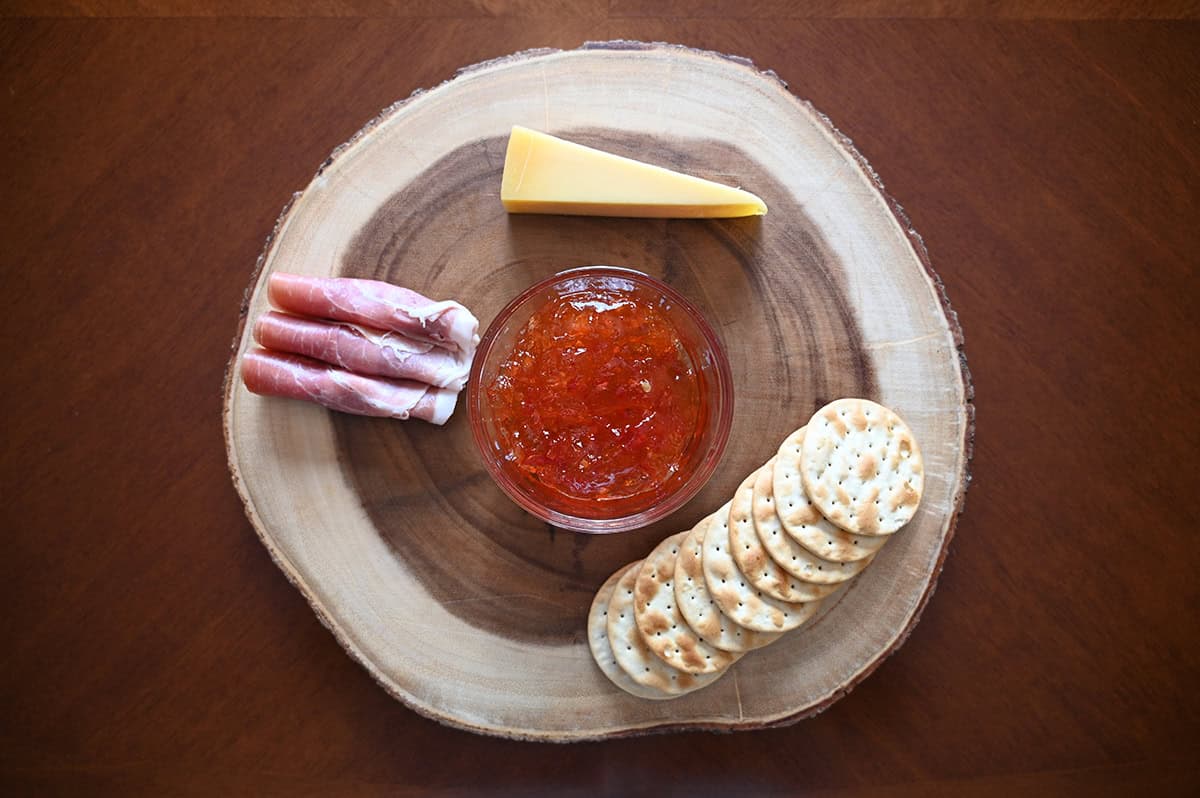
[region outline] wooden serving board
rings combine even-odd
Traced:
[[[470,730],[513,737],[564,741],[679,728],[753,728],[790,722],[824,709],[861,680],[904,641],[933,590],[965,491],[974,420],[960,331],[917,235],[849,141],[770,73],[761,73],[744,60],[672,46],[621,42],[513,55],[464,70],[451,81],[392,106],[334,153],[282,215],[253,276],[226,382],[224,422],[230,468],[252,524],[278,564],[345,648],[387,691],[424,715]],[[250,321],[269,308],[263,287],[272,270],[383,279],[469,306],[485,325],[520,290],[555,271],[587,264],[623,265],[661,277],[697,303],[723,339],[733,366],[736,395],[732,437],[715,476],[695,499],[665,522],[633,533],[593,537],[550,528],[520,510],[491,482],[480,464],[462,407],[445,427],[338,415],[305,403],[257,397],[242,387],[236,362],[250,344]],[[829,600],[819,618],[770,647],[749,654],[713,686],[674,701],[640,701],[613,688],[590,659],[584,622],[594,591],[615,568],[645,555],[666,535],[689,528],[732,496],[735,487],[823,402],[840,396],[868,396],[897,410],[913,428],[926,456],[927,486],[921,509],[860,578]],[[508,130],[517,123],[633,157],[746,188],[764,197],[771,211],[761,220],[671,221],[506,215],[498,196]]]

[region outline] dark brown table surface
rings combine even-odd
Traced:
[[[284,2],[216,3],[217,11],[164,1],[157,17],[134,1],[0,4],[0,265],[3,283],[3,534],[0,569],[0,794],[396,794],[505,792],[694,794],[945,795],[1192,793],[1200,789],[1200,335],[1200,34],[1195,3],[875,2],[556,2],[317,3],[311,16]],[[219,415],[222,378],[250,270],[282,205],[336,145],[390,102],[448,78],[460,66],[526,48],[617,38],[672,41],[746,56],[777,73],[853,138],[922,234],[964,328],[978,411],[973,485],[938,590],[909,641],[858,688],[823,714],[784,729],[728,735],[690,733],[561,747],[484,738],[433,724],[388,697],[335,643],[254,536],[227,474]]]

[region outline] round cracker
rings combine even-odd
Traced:
[[[588,617],[588,639],[593,658],[605,676],[620,689],[637,697],[654,700],[669,699],[671,696],[656,689],[638,684],[623,670],[617,664],[609,639],[607,629],[607,614],[612,594],[619,579],[630,566],[625,566],[613,574],[596,593]]]
[[[756,631],[781,632],[796,628],[805,622],[815,613],[819,602],[796,603],[780,601],[757,589],[739,569],[730,552],[729,519],[729,505],[728,503],[715,513],[705,535],[703,546],[702,565],[707,588],[719,608],[737,624]]]
[[[886,536],[855,535],[832,524],[818,511],[805,491],[800,471],[801,450],[806,428],[802,427],[791,434],[779,448],[773,471],[772,489],[773,501],[756,487],[754,499],[757,513],[759,504],[772,504],[786,534],[813,553],[825,559],[840,562],[851,562],[870,559],[887,540]]]
[[[844,563],[827,560],[814,554],[785,533],[776,511],[777,501],[772,497],[770,501],[761,501],[755,509],[754,526],[757,537],[772,560],[792,576],[799,580],[833,588],[852,578],[865,569],[872,558]],[[755,490],[764,496],[772,492],[774,461],[760,470],[756,478]]]
[[[820,512],[831,522],[848,531],[864,535],[884,535],[894,533],[911,519],[917,508],[923,491],[923,460],[914,436],[903,420],[891,410],[870,400],[853,398],[835,400],[816,412],[808,424],[801,451],[801,474],[805,490]]]
[[[737,489],[730,504],[729,517],[730,548],[737,566],[756,588],[781,601],[799,603],[819,600],[836,589],[837,584],[832,582],[823,584],[802,580],[780,566],[764,547],[756,530],[753,499],[755,485],[765,480],[770,485],[771,462],[748,476]]]
[[[607,631],[616,664],[639,685],[655,689],[670,696],[677,696],[705,687],[721,676],[724,671],[700,675],[686,673],[670,666],[649,649],[636,625],[634,614],[635,579],[642,564],[639,560],[623,572],[614,589],[608,608]]]
[[[674,590],[674,577],[679,546],[689,532],[682,532],[664,539],[644,560],[635,581],[635,621],[648,647],[669,665],[692,674],[704,674],[723,670],[736,659],[735,655],[710,645],[697,635],[684,618],[679,609]]]
[[[740,626],[722,612],[708,591],[702,568],[703,542],[708,525],[713,522],[713,516],[708,516],[697,524],[680,543],[674,576],[674,590],[678,607],[688,625],[704,640],[714,647],[732,652],[744,652],[770,644],[782,635],[778,632],[759,632]]]

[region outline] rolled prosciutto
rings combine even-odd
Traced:
[[[263,395],[308,400],[337,411],[361,415],[402,419],[415,418],[441,425],[449,419],[456,404],[458,392],[410,380],[395,380],[356,374],[302,356],[257,349],[246,352],[242,360],[242,379],[251,392]]]
[[[271,311],[261,316],[254,326],[254,338],[260,345],[269,349],[311,357],[355,373],[421,381],[434,386],[459,390],[465,386],[471,364],[468,356],[393,332],[370,329],[346,323],[316,321]]]
[[[291,313],[348,322],[398,333],[470,356],[478,344],[478,319],[466,308],[456,301],[434,301],[411,290],[381,281],[349,278],[319,278],[276,272],[269,277],[268,298],[277,308]]]

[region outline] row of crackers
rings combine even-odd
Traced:
[[[923,461],[912,431],[892,410],[865,399],[839,399],[818,410],[805,426],[790,434],[770,461],[744,479],[730,501],[691,529],[664,539],[646,558],[614,572],[597,592],[588,619],[589,644],[598,666],[615,685],[636,696],[649,699],[674,698],[711,684],[745,653],[769,644],[813,618],[823,599],[863,571],[890,537],[914,516],[924,487]]]

